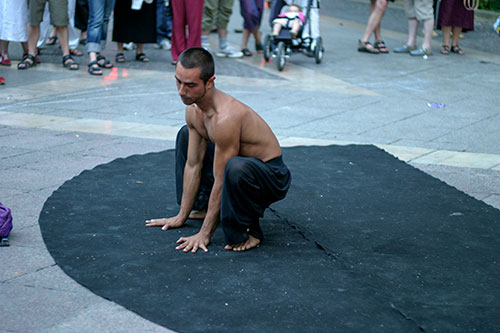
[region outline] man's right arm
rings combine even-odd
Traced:
[[[146,226],[162,226],[162,230],[166,230],[170,228],[174,228],[181,227],[187,220],[194,204],[201,180],[201,172],[203,165],[203,160],[207,149],[208,141],[201,136],[196,130],[192,124],[189,113],[186,116],[189,133],[187,161],[184,169],[183,182],[183,191],[179,213],[175,217],[146,220]]]

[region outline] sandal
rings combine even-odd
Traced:
[[[126,59],[124,53],[117,53],[115,59],[117,63],[122,63],[126,62]]]
[[[82,52],[77,49],[70,49],[70,55],[75,56],[82,56],[83,54]]]
[[[11,62],[9,58],[8,57],[4,57],[0,56],[0,65],[7,66],[11,66]]]
[[[94,75],[102,75],[103,73],[100,67],[100,66],[97,61],[93,61],[88,64],[88,70],[89,74]]]
[[[51,46],[55,44],[57,40],[57,36],[51,36],[47,39],[46,44],[47,45]]]
[[[97,62],[99,67],[109,69],[113,68],[113,64],[107,59],[103,56],[102,55],[98,55],[96,59]]]
[[[441,48],[440,53],[444,55],[449,55],[450,51],[450,47],[449,45],[445,45],[443,44]]]
[[[364,52],[372,54],[379,54],[379,50],[373,47],[371,43],[369,42],[364,42],[360,40],[358,42],[358,52]]]
[[[36,57],[30,54],[27,54],[24,58],[23,56],[23,61],[19,63],[18,62],[17,69],[22,70],[23,70],[36,66]]]
[[[36,63],[39,64],[41,63],[41,61],[38,55],[36,56],[35,57]],[[23,56],[23,60],[25,60],[28,55],[28,53],[24,53]],[[39,55],[39,52],[38,53]]]
[[[256,50],[258,54],[263,53],[264,48],[262,44],[257,44],[256,42],[255,47]]]
[[[456,46],[451,46],[451,52],[459,55],[464,55],[465,52],[464,51],[459,45],[454,45]]]
[[[70,70],[78,70],[79,68],[79,64],[75,62],[71,55],[67,54],[69,55],[63,56],[62,61],[64,67]]]
[[[374,43],[374,48],[378,50],[380,54],[381,53],[389,53],[389,50],[386,45],[384,41],[383,40],[379,40]]]
[[[240,51],[242,52],[244,56],[251,56],[253,55],[251,51],[247,48],[245,48]]]
[[[138,53],[140,54],[136,54],[136,60],[139,61],[144,62],[148,62],[151,60],[143,53]]]

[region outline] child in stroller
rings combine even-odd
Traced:
[[[279,34],[283,26],[290,29],[290,34],[292,38],[296,38],[298,35],[300,29],[305,21],[305,17],[301,10],[300,6],[295,4],[291,4],[286,12],[278,15],[278,17],[273,20],[273,29],[272,36],[275,37],[279,36]]]
[[[264,58],[267,62],[272,57],[277,59],[277,66],[279,71],[282,71],[291,53],[296,52],[300,52],[305,54],[310,57],[315,57],[317,64],[321,63],[324,50],[321,37],[319,33],[319,0],[290,0],[290,5],[284,0],[272,0],[271,5],[271,18],[270,22],[273,30],[272,34],[266,36],[264,46]],[[295,2],[301,2],[306,4],[303,8]]]

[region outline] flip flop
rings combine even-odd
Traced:
[[[47,45],[51,46],[55,44],[57,40],[57,36],[51,36],[47,39],[46,44]]]
[[[82,52],[77,49],[70,49],[70,55],[75,56],[82,56],[83,54]]]

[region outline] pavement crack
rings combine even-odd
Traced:
[[[413,322],[421,332],[425,332],[425,329],[419,325],[415,319],[410,317],[401,310],[396,307],[393,303],[390,303],[391,308],[397,313],[401,315],[405,320]]]
[[[333,261],[338,261],[338,257],[333,250],[330,249],[323,245],[319,242],[313,239],[307,235],[311,233],[306,230],[306,229],[299,225],[293,223],[289,221],[286,217],[282,216],[275,210],[271,208],[270,209],[278,218],[282,220],[292,229],[299,233],[306,241],[314,243],[316,247],[325,253],[325,254],[333,259]]]

